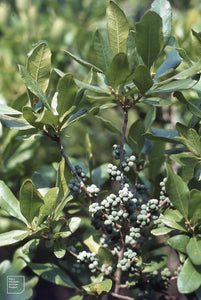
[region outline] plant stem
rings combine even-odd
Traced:
[[[124,157],[124,151],[125,137],[127,128],[128,120],[128,109],[130,108],[125,108],[124,111],[124,121],[122,130],[122,134],[120,144],[120,166],[121,178],[120,187],[122,190],[124,181],[123,174],[123,169],[122,165]]]
[[[60,139],[58,139],[58,143],[59,145],[60,151],[66,163],[69,167],[71,171],[76,178],[80,185],[80,189],[83,189],[88,196],[90,197],[89,193],[86,186],[83,181],[79,176],[76,171],[75,171],[66,154],[65,153],[64,148],[62,144]]]
[[[113,295],[111,296],[115,297],[119,299],[128,300],[135,300],[132,296],[132,298],[128,296],[119,295],[119,294],[111,292],[111,293],[108,294]]]

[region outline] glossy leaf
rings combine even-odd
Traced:
[[[100,247],[100,245],[94,241],[94,240],[92,235],[90,236],[85,240],[84,239],[84,244],[88,247],[91,252],[94,252],[98,254],[98,251]]]
[[[72,217],[72,218],[68,220],[68,225],[71,232],[72,233],[74,233],[79,227],[81,222],[81,218],[77,217]]]
[[[155,92],[168,93],[175,92],[181,90],[185,90],[191,88],[197,83],[199,79],[199,75],[198,77],[194,77],[185,79],[182,79],[174,80],[172,76],[172,81],[167,83],[164,83],[164,85],[160,84],[159,88],[156,84],[156,88],[154,85],[153,87],[150,91],[150,93],[157,93]]]
[[[110,86],[111,86],[114,88],[125,81],[127,81],[126,80],[130,73],[129,69],[129,65],[128,60],[126,54],[122,53],[119,53],[115,55],[111,62],[109,66],[106,74],[107,80]]]
[[[55,240],[54,247],[54,253],[56,257],[60,259],[64,257],[66,253],[66,244],[63,240],[57,239],[59,240]]]
[[[122,52],[126,54],[127,52],[127,40],[129,32],[129,25],[126,17],[124,13],[121,9],[115,2],[111,1],[110,2],[106,11],[107,27],[110,45],[114,55],[118,53]]]
[[[48,102],[45,94],[37,81],[32,78],[32,77],[26,69],[26,68],[21,65],[19,65],[19,69],[21,74],[21,76],[28,90],[30,90],[34,95],[38,97],[38,98],[47,109],[51,111],[51,109]]]
[[[7,115],[0,115],[0,120],[2,124],[6,127],[18,130],[27,130],[33,128],[33,126],[32,126],[24,120],[25,119],[11,117]]]
[[[136,120],[131,126],[128,135],[128,139],[131,144],[133,150],[136,155],[139,155],[144,145],[145,138],[144,136],[145,130],[143,122],[140,120]]]
[[[189,212],[189,217],[191,220],[191,225],[194,226],[198,224],[201,220],[201,191],[194,189],[193,188],[190,192]]]
[[[172,10],[169,1],[165,0],[154,0],[151,5],[151,9],[157,13],[159,14],[162,19],[163,31],[164,45],[167,44],[168,41],[171,36],[172,28]]]
[[[0,115],[5,115],[3,114],[8,115],[20,115],[23,113],[7,105],[1,104],[0,109]]]
[[[183,253],[186,253],[186,247],[190,239],[190,237],[186,235],[182,234],[178,234],[180,235],[175,235],[168,239],[167,241],[168,245],[172,247],[174,249]]]
[[[30,179],[28,179],[23,182],[23,183],[20,190],[20,208],[22,213],[29,223],[31,223],[33,219],[36,215],[38,215],[39,210],[43,203],[44,203],[42,197]]]
[[[74,81],[73,75],[71,73],[67,73],[61,78],[60,79],[58,85],[57,107],[57,112],[59,113],[60,119],[64,114],[64,113],[70,109],[74,103],[75,101],[76,94],[78,90],[78,88],[75,82]]]
[[[112,281],[111,279],[107,279],[101,282],[95,283],[94,283],[87,285],[81,287],[87,292],[96,293],[99,295],[103,292],[109,292],[111,290],[112,286]]]
[[[96,186],[101,187],[101,185],[103,185],[108,179],[108,163],[104,163],[106,164],[103,164],[92,170],[92,176],[91,174],[92,181]]]
[[[56,127],[58,125],[59,121],[59,117],[56,115],[55,115],[51,112],[47,110],[43,110],[43,111],[39,117],[37,118],[36,122],[38,122],[44,124],[51,125]]]
[[[195,236],[191,238],[186,248],[187,252],[188,255],[194,265],[201,265],[201,239],[199,237]]]
[[[106,264],[110,266],[114,266],[114,257],[112,253],[109,249],[106,248],[101,246],[98,251],[98,261],[101,266],[104,264]]]
[[[139,23],[138,21],[135,26],[136,30],[136,47],[138,52],[142,58],[145,65],[150,69],[153,63],[157,58],[162,48],[163,41],[162,24],[162,20],[160,16],[156,13],[153,11],[147,11],[141,19]]]
[[[154,257],[149,259],[145,262],[145,266],[143,270],[143,273],[151,273],[160,269],[167,263],[168,257],[164,255],[158,255]]]
[[[174,206],[182,215],[186,220],[188,219],[188,215],[189,195],[189,190],[187,184],[182,180],[180,176],[176,175],[173,171],[170,165],[167,164],[166,167],[167,173],[167,177],[168,179],[166,183],[166,190],[171,202]]]
[[[106,95],[106,96],[111,95],[111,92],[108,87],[105,87],[104,89],[100,87],[95,85],[91,85],[79,80],[75,79],[75,83],[79,86],[83,88],[87,89],[99,94]]]
[[[102,70],[97,67],[94,65],[74,55],[68,51],[64,51],[65,53],[76,61],[80,64],[86,67],[94,70],[94,71],[102,73]],[[64,75],[63,72],[61,74],[59,69],[58,71],[61,76]]]
[[[189,150],[190,151],[194,154],[199,157],[201,156],[201,141],[200,137],[194,128],[189,128],[187,132],[186,137],[180,137],[178,138]]]
[[[151,127],[151,133],[147,133],[146,136],[147,137],[152,140],[158,140],[168,142],[174,143],[178,143],[177,137],[179,136],[177,131],[175,130],[168,130],[159,128]]]
[[[46,280],[58,285],[64,286],[70,288],[76,288],[75,284],[73,282],[67,273],[62,270],[61,268],[56,265],[52,263],[44,263],[46,264],[38,263],[27,263],[27,264],[32,270],[35,274],[41,277]]]
[[[33,126],[39,129],[42,129],[44,125],[39,122],[36,123],[37,118],[38,116],[30,106],[24,106],[22,112],[23,112],[23,116],[27,121],[28,122]]]
[[[172,231],[174,229],[163,226],[161,226],[161,227],[154,229],[151,230],[151,232],[154,236],[158,236],[165,235]]]
[[[136,69],[135,70],[134,74],[133,79],[134,84],[136,85],[142,95],[147,91],[150,89],[153,84],[153,81],[150,75],[150,72],[148,68],[144,65],[138,65]]]
[[[54,220],[55,220],[61,216],[62,214],[62,212],[66,204],[73,199],[73,196],[69,194],[71,193],[67,192],[62,198],[58,205],[57,206],[55,210],[54,216]]]
[[[27,230],[14,230],[10,231],[3,233],[0,234],[0,247],[3,246],[10,245],[22,241],[20,240],[24,240],[29,234]]]
[[[181,92],[175,92],[174,94],[174,98],[175,97],[182,103],[186,104],[187,106],[187,107],[192,114],[196,116],[200,119],[201,119],[201,109],[200,109],[195,105],[193,103],[192,104],[190,100],[188,101]]]
[[[169,106],[171,105],[171,101],[168,99],[161,98],[159,97],[151,97],[147,96],[147,98],[144,98],[139,102],[143,103],[153,106],[159,107],[164,106]]]
[[[116,134],[120,135],[122,133],[112,124],[113,123],[109,121],[104,119],[105,118],[99,117],[101,116],[96,115],[96,118],[101,121],[106,128],[110,131]]]
[[[18,219],[26,224],[27,223],[26,220],[22,214],[20,210],[20,204],[19,202],[8,187],[3,181],[0,181],[0,205],[1,209],[5,210],[9,215]]]
[[[154,121],[156,116],[156,108],[153,106],[152,105],[146,115],[145,119],[144,120],[145,131],[147,131]]]
[[[187,258],[178,277],[177,284],[178,289],[180,293],[184,294],[188,294],[191,293],[195,291],[200,287],[201,283],[201,267],[196,267],[194,266],[189,258]]]
[[[168,51],[166,55],[166,59],[158,69],[156,73],[155,78],[157,78],[161,76],[170,70],[176,69],[179,65],[181,63],[182,59],[179,54],[177,50],[173,49],[169,51]]]
[[[106,72],[109,65],[112,59],[113,54],[112,50],[109,46],[109,45],[102,36],[98,29],[96,30],[94,38],[94,47],[96,58],[96,63],[99,68],[105,72]]]
[[[160,217],[160,220],[166,225],[172,228],[186,232],[185,221],[183,217],[178,210],[167,209],[162,217]]]
[[[44,204],[40,207],[39,213],[37,221],[37,225],[39,226],[43,221],[46,217],[52,213],[56,206],[57,199],[58,195],[58,189],[56,186],[55,188],[51,188],[45,195],[43,199],[44,200]]]
[[[49,79],[51,68],[51,52],[49,47],[46,41],[42,41],[37,44],[34,47],[28,55],[27,66],[27,70],[34,80],[38,82],[43,91],[44,92],[45,92],[48,86]]]

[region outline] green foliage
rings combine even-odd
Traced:
[[[2,141],[0,163],[3,171],[0,183],[0,219],[6,223],[0,234],[0,247],[21,243],[22,247],[16,249],[12,263],[2,262],[0,270],[14,265],[15,273],[19,274],[28,266],[37,276],[27,282],[27,300],[31,297],[33,288],[40,277],[52,283],[72,289],[77,294],[69,299],[100,299],[105,294],[111,297],[121,298],[121,287],[124,286],[130,300],[149,292],[153,300],[164,296],[168,290],[168,282],[175,277],[166,267],[168,256],[164,255],[163,244],[158,243],[157,237],[167,235],[167,244],[178,253],[180,268],[177,281],[178,292],[185,294],[200,293],[201,244],[200,233],[201,224],[200,159],[201,155],[200,126],[200,103],[201,87],[199,82],[201,61],[190,57],[177,43],[172,26],[172,10],[168,1],[154,0],[150,8],[136,24],[131,24],[120,6],[111,0],[106,9],[106,29],[94,30],[93,47],[89,46],[86,37],[78,41],[80,36],[78,32],[87,28],[87,20],[77,27],[78,56],[67,50],[64,51],[71,67],[70,73],[57,62],[58,68],[53,67],[54,54],[46,41],[42,40],[32,47],[25,66],[20,62],[19,73],[27,91],[9,105],[5,103],[0,106],[0,121],[4,127],[1,133]],[[84,44],[88,49],[84,59],[79,57]],[[40,262],[34,253],[49,253]],[[200,43],[200,33],[193,29],[193,34]],[[175,117],[183,122],[175,125],[170,122]],[[70,4],[79,8],[79,0]],[[17,9],[25,12],[19,1]],[[108,149],[113,146],[113,157]],[[23,163],[27,161],[27,166],[23,168]],[[30,173],[26,172],[31,164]]]

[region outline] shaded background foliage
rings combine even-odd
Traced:
[[[78,0],[43,1],[13,0],[13,1],[0,1],[0,63],[1,67],[0,76],[0,104],[6,102],[17,109],[19,97],[24,97],[25,89],[17,68],[17,64],[24,64],[26,59],[25,54],[31,49],[32,45],[41,40],[47,40],[53,53],[52,64],[64,72],[70,71],[76,73],[76,77],[83,78],[87,75],[87,70],[79,65],[64,54],[65,49],[93,63],[94,57],[92,43],[94,33],[97,27],[104,31],[105,25],[105,11],[108,1]],[[32,176],[36,177],[38,172],[48,178],[50,185],[55,183],[55,169],[53,164],[61,160],[57,147],[47,140],[40,141],[21,141],[15,139],[16,133],[1,127],[0,144],[0,179],[5,180],[15,194],[19,193],[17,189],[24,179]],[[84,155],[86,146],[82,137],[87,130],[91,137],[94,167],[106,162],[111,158],[111,145],[116,142],[116,137],[105,129],[97,120],[96,129],[89,117],[87,120],[82,120],[82,126],[75,124],[67,134],[72,137],[68,141],[68,154],[79,160],[85,161]],[[191,37],[191,27],[201,31],[201,6],[200,1],[180,1],[172,0],[171,3],[174,9],[173,17],[175,34],[178,38],[179,45],[184,48],[189,56],[196,60],[200,55],[201,48],[197,41]],[[128,17],[130,25],[139,20],[152,1],[117,0]],[[185,112],[180,104],[176,104],[175,111],[168,112],[166,120],[165,115],[166,111],[158,110],[156,122],[158,126],[168,126],[173,129],[176,121],[182,120],[188,123],[190,116]],[[117,128],[121,128],[118,110],[103,112],[105,119],[111,119]],[[14,228],[15,224],[8,222],[3,217],[3,213],[0,212],[0,232]],[[142,119],[147,109],[141,105],[137,107],[137,112],[132,112],[132,123],[139,115]],[[194,97],[193,91],[184,93],[186,97]],[[2,261],[7,255],[7,250],[3,249]],[[13,252],[14,247],[8,250]],[[96,137],[96,132],[101,133]]]

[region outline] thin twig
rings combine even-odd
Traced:
[[[111,295],[114,297],[119,298],[117,299],[130,300],[135,300],[132,296],[132,298],[128,296],[121,295],[117,293],[113,292],[109,293]]]
[[[124,156],[124,151],[125,137],[127,128],[128,120],[128,109],[125,109],[124,112],[124,121],[122,130],[122,134],[120,144],[120,165],[121,179],[120,186],[121,190],[123,187],[123,180],[124,182],[123,173],[123,165],[122,167]]]

